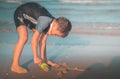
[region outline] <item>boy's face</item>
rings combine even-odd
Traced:
[[[58,26],[59,27],[56,21],[54,21],[53,24],[52,30],[52,34],[50,35],[53,35],[58,36],[63,38],[67,36],[69,33],[70,32],[62,33],[58,30]]]
[[[56,31],[54,35],[57,36],[64,38],[65,37],[69,34],[69,32],[67,33],[62,33],[57,30]]]
[[[69,34],[69,32],[63,33],[58,30],[58,25],[54,26],[56,27],[54,30],[54,35],[57,36],[64,38],[65,37]]]

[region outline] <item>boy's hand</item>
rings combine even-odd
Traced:
[[[50,70],[49,65],[45,63],[41,63],[40,66],[42,70],[48,72]]]
[[[42,59],[40,58],[34,58],[34,63],[37,64],[41,64],[42,63]]]
[[[52,62],[53,61],[47,60],[47,64],[48,64],[53,67],[57,66],[57,64]]]
[[[42,59],[43,64],[44,63],[47,63],[48,59],[47,61],[47,58],[46,58]]]

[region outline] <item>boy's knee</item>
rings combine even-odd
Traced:
[[[34,43],[35,39],[33,36],[31,39],[31,44]]]
[[[19,39],[22,43],[26,43],[28,39],[28,36],[24,36],[26,37],[23,37]]]
[[[27,36],[22,39],[26,42],[28,40],[28,36]]]

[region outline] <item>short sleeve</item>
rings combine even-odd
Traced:
[[[42,32],[48,27],[52,20],[52,18],[45,16],[41,16],[38,18],[38,22],[36,26],[36,27],[39,32]]]

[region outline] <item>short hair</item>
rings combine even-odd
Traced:
[[[63,33],[69,32],[72,28],[71,22],[66,18],[64,17],[58,17],[60,18],[56,18],[56,20],[58,24],[58,30]]]

